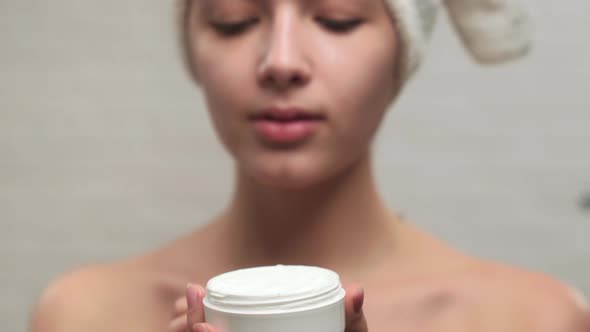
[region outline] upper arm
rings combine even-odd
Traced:
[[[30,332],[74,332],[81,331],[92,332],[99,329],[104,332],[105,325],[97,324],[101,319],[100,304],[103,300],[103,291],[107,283],[107,277],[99,267],[84,267],[68,273],[51,283],[41,294],[35,307],[30,322]]]
[[[563,294],[566,312],[564,325],[566,329],[563,331],[570,332],[590,332],[590,308],[584,295],[579,291],[570,287],[564,286],[563,289]]]
[[[578,307],[587,312],[590,312],[590,305],[588,301],[588,298],[580,291],[579,290],[569,286],[566,286],[568,292],[573,301]]]
[[[561,332],[590,332],[590,310],[582,293],[556,280],[548,279],[541,282],[539,295],[534,299],[535,303],[532,305],[537,311],[532,313],[532,319],[536,321],[535,325],[538,329],[534,331],[550,332],[558,331]]]

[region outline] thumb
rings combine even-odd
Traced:
[[[205,323],[201,323],[193,326],[193,328],[192,332],[218,332],[212,325]]]
[[[364,298],[364,291],[361,287],[356,285],[353,285],[346,288],[345,305],[345,311],[346,327],[345,332],[368,332],[367,324],[363,310]]]
[[[186,290],[186,298],[188,306],[187,311],[187,326],[190,327],[194,326],[195,324],[204,322],[204,316],[203,299],[205,295],[205,291],[202,286],[198,285],[188,284]]]

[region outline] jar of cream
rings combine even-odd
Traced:
[[[344,290],[339,277],[335,272],[322,268],[310,266],[276,265],[237,270],[219,275],[208,281],[204,301],[205,321],[214,326],[221,332],[343,332],[345,328]]]

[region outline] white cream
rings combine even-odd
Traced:
[[[237,270],[214,277],[207,284],[207,294],[204,300],[205,306],[220,312],[240,314],[272,314],[303,311],[327,306],[342,300],[345,294],[338,275],[334,272],[323,268],[308,266],[276,265]]]
[[[344,300],[345,294],[337,274],[329,270],[317,267],[276,265],[237,270],[214,277],[207,283],[206,296],[204,300],[205,320],[222,332],[345,332],[345,315]]]

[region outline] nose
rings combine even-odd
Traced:
[[[295,15],[286,14],[282,17],[279,17],[274,21],[266,40],[263,41],[263,51],[258,73],[258,78],[262,86],[278,90],[286,90],[293,87],[305,85],[310,80],[310,73],[309,66],[304,55],[303,45],[301,42],[302,33],[297,31],[297,24]]]

